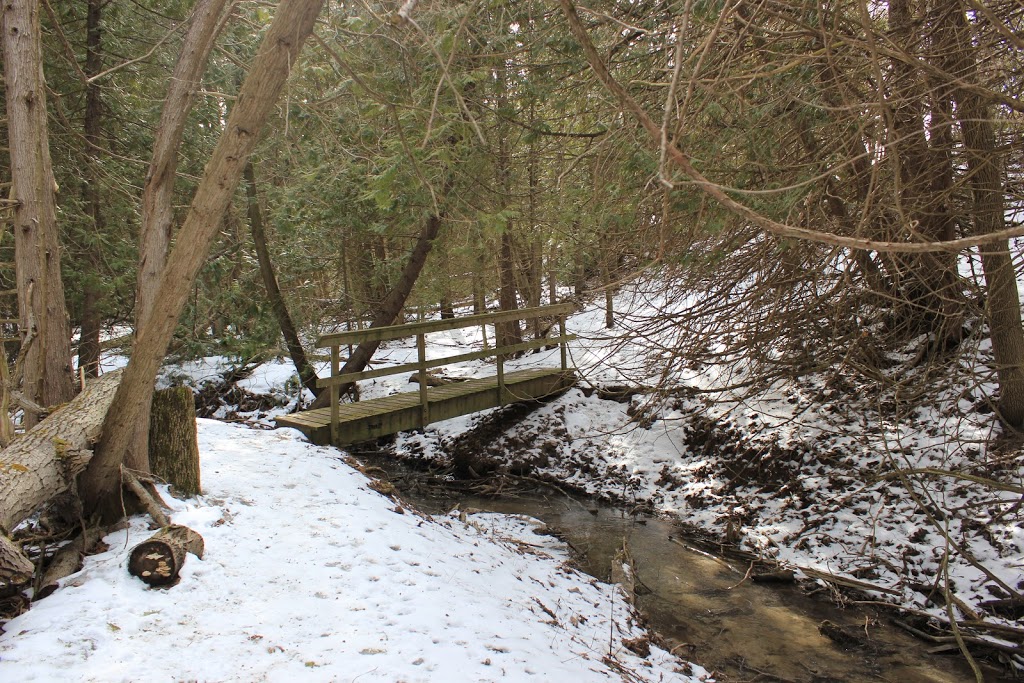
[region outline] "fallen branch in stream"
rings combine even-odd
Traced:
[[[1024,628],[992,623],[982,620],[970,619],[972,620],[957,620],[957,626],[962,629],[969,629],[986,632],[995,638],[1024,640]],[[868,600],[869,601],[853,601],[852,604],[882,607],[916,617],[939,622],[943,628],[951,628],[948,617],[923,610],[889,602]],[[988,647],[1021,658],[1019,663],[1024,665],[1024,645],[1008,645],[1003,642],[990,640],[975,634],[963,634],[962,637],[966,643]],[[899,627],[929,642],[942,643],[956,643],[956,637],[952,635],[940,635],[930,634],[895,618],[892,622]]]
[[[903,595],[901,591],[894,589],[876,585],[865,581],[837,575],[797,565],[792,565],[792,568],[798,570],[810,578],[821,580],[833,584],[864,591],[872,591],[890,595],[898,596]]]

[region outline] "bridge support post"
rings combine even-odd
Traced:
[[[566,318],[565,314],[559,315],[559,332],[561,339],[559,344],[560,348],[560,352],[561,368],[563,372],[567,372],[567,352],[566,329]]]
[[[504,377],[504,363],[505,357],[502,353],[497,356],[497,380],[498,402],[499,406],[503,408],[506,404],[506,393]]]
[[[336,446],[339,439],[340,386],[336,384],[332,384],[330,388],[330,400],[331,404],[330,423],[331,444]],[[340,369],[340,353],[338,345],[331,346],[331,377],[336,376]]]
[[[426,427],[430,422],[429,410],[428,389],[425,343],[425,334],[419,333],[416,337],[418,360],[419,390],[419,395],[421,408],[420,423],[421,429]]]

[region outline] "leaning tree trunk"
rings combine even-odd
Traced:
[[[250,160],[244,171],[250,229],[259,263],[260,272],[271,308],[280,328],[288,350],[301,382],[315,397],[320,395],[322,389],[317,386],[317,374],[309,362],[279,286],[270,256],[265,233],[265,223],[257,192],[254,168]]]
[[[370,329],[393,324],[404,305],[425,263],[434,241],[438,235],[444,216],[431,215],[424,226],[398,281],[380,306],[370,325]],[[380,342],[363,342],[355,348],[338,374],[359,372],[363,370],[379,346]],[[329,407],[331,392],[321,392],[310,408]],[[340,386],[340,392],[344,393],[350,389],[352,384]]]
[[[0,453],[0,592],[11,585],[15,576],[24,572],[14,561],[18,559],[9,552],[11,544],[6,534],[49,500],[70,487],[76,477],[86,466],[92,456],[92,448],[100,433],[104,418],[114,397],[122,373],[112,372],[88,384],[86,389],[65,406],[48,417]]]
[[[189,294],[240,180],[246,164],[266,120],[274,110],[280,93],[323,4],[323,0],[282,0],[231,111],[220,139],[209,161],[161,278],[154,305],[135,341],[130,361],[107,417],[95,457],[78,483],[86,514],[98,514],[105,519],[118,519],[121,513],[118,497],[120,470],[144,405],[150,403],[157,373]]]
[[[55,185],[48,143],[46,93],[43,71],[39,9],[39,0],[9,0],[1,9],[0,29],[3,52],[14,223],[18,301],[22,344],[28,348],[24,360],[24,393],[34,404],[44,407],[59,405],[72,398],[75,389],[71,369],[70,329],[62,285],[55,199]],[[30,408],[25,415],[25,424],[30,427],[36,423],[39,414]]]
[[[142,217],[140,235],[135,310],[136,338],[157,301],[157,292],[170,247],[174,213],[172,204],[179,150],[190,111],[211,51],[223,22],[228,0],[197,0],[179,57],[171,76],[155,138],[152,156],[144,184],[141,206]],[[124,464],[136,471],[147,472],[149,468],[148,453],[149,402],[143,400],[135,434]]]

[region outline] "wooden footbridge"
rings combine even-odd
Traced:
[[[304,411],[276,418],[277,425],[298,428],[317,445],[345,445],[423,427],[431,423],[513,403],[539,400],[564,391],[575,383],[575,371],[567,365],[566,343],[576,337],[565,333],[565,316],[574,309],[570,303],[541,307],[345,332],[323,336],[317,342],[317,348],[331,348],[331,376],[318,380],[318,385],[330,389],[331,407]],[[488,348],[478,351],[430,360],[426,358],[425,336],[430,333],[537,318],[558,320],[558,336],[541,338],[514,345]],[[417,362],[340,375],[341,347],[369,341],[390,341],[415,336],[418,355]],[[351,403],[340,403],[340,387],[356,381],[398,374],[415,371],[419,378],[419,390]],[[428,369],[490,357],[496,358],[496,375],[430,387],[426,380]],[[560,367],[529,369],[505,373],[504,362],[511,355],[556,344],[560,346]]]

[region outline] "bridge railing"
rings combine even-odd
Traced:
[[[329,377],[318,379],[318,386],[330,389],[332,442],[336,441],[339,419],[340,387],[361,380],[376,378],[416,371],[419,377],[419,394],[421,413],[421,427],[430,423],[427,375],[428,370],[452,364],[495,357],[497,361],[497,379],[500,405],[505,405],[507,396],[504,380],[504,361],[511,355],[555,344],[559,344],[561,369],[568,372],[567,343],[577,337],[566,333],[566,316],[576,308],[570,302],[552,305],[445,319],[348,331],[321,336],[316,343],[317,348],[331,348],[331,373]],[[538,318],[554,318],[558,324],[558,336],[540,338],[512,345],[486,347],[482,350],[427,360],[425,338],[430,333]],[[341,374],[341,348],[367,342],[381,342],[401,339],[415,337],[417,348],[417,362]]]

